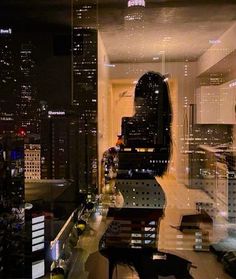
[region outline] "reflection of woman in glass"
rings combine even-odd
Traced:
[[[116,264],[126,264],[134,268],[138,273],[140,278],[147,279],[158,278],[158,275],[168,276],[173,274],[178,278],[192,278],[189,272],[189,262],[174,255],[161,253],[157,250],[157,246],[159,227],[159,223],[163,215],[165,203],[165,195],[161,187],[155,180],[155,176],[162,176],[167,170],[171,152],[171,128],[172,114],[171,105],[168,87],[165,77],[158,73],[152,72],[148,72],[141,77],[138,82],[135,89],[135,113],[133,117],[124,117],[122,120],[122,146],[117,146],[118,151],[112,153],[113,149],[109,149],[105,161],[110,163],[105,164],[105,181],[111,185],[112,177],[109,177],[109,169],[114,167],[114,162],[108,160],[111,158],[118,162],[118,167],[116,177],[116,187],[113,191],[113,193],[123,194],[124,203],[122,208],[115,203],[117,199],[113,200],[115,208],[110,207],[107,217],[112,217],[113,221],[110,225],[100,241],[100,252],[109,259],[109,278],[112,278],[113,269]]]
[[[162,176],[167,169],[171,151],[171,131],[170,127],[172,118],[172,113],[168,87],[165,77],[157,73],[152,72],[148,72],[141,77],[138,82],[135,89],[135,115],[132,117],[122,119],[122,131],[124,138],[124,143],[126,147],[130,147],[137,150],[137,148],[154,148],[153,157],[155,161],[157,155],[157,162],[151,162],[151,164],[146,165],[149,162],[145,161],[145,165],[152,169],[154,175]],[[161,153],[161,159],[159,158]]]

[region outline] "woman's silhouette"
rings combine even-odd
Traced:
[[[109,168],[114,168],[114,162],[109,161],[110,157],[119,162],[116,176],[117,181],[122,179],[123,185],[125,180],[129,181],[129,187],[134,187],[135,193],[137,190],[137,185],[141,184],[145,185],[146,181],[153,181],[152,184],[159,192],[163,191],[160,185],[156,183],[155,176],[162,176],[167,171],[172,149],[171,130],[172,112],[168,85],[164,76],[158,73],[152,72],[148,72],[139,79],[135,89],[135,113],[133,117],[124,117],[122,120],[122,140],[118,141],[116,152],[107,151],[106,153],[104,169],[108,172]],[[126,264],[135,269],[141,279],[151,279],[158,278],[158,275],[166,276],[170,275],[174,275],[178,278],[192,278],[189,272],[189,261],[170,254],[165,254],[158,252],[156,246],[159,227],[159,223],[164,214],[164,202],[160,207],[145,208],[141,206],[134,208],[127,206],[126,197],[128,190],[124,192],[124,207],[119,209],[109,208],[108,215],[114,219],[103,236],[100,242],[100,252],[109,259],[109,279],[111,279],[115,265],[120,264]],[[153,234],[152,235],[156,238],[154,242],[145,241],[146,236],[148,239],[148,234],[143,232],[154,223]],[[125,233],[126,237],[122,238],[123,233],[122,226],[125,222],[130,224],[130,231]],[[142,238],[138,245],[134,245],[135,241],[132,235],[139,236]],[[153,258],[153,254],[158,254],[165,257],[165,260],[157,260]],[[105,174],[105,179],[106,183],[115,178]],[[120,194],[119,189],[116,188],[113,193],[117,192]],[[131,186],[134,180],[136,186]],[[137,182],[142,180],[142,184]],[[150,199],[155,198],[150,195]],[[165,199],[164,192],[162,197]]]

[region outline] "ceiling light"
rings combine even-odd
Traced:
[[[128,7],[139,6],[145,7],[145,0],[129,0],[128,3]]]
[[[211,44],[217,44],[221,43],[221,40],[217,39],[210,39],[209,42]]]
[[[116,67],[116,65],[114,64],[103,64],[107,67]]]

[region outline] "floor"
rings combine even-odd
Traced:
[[[180,219],[182,214],[195,213],[195,201],[210,201],[210,199],[203,191],[188,189],[182,184],[178,184],[172,175],[167,175],[163,178],[157,179],[165,192],[167,201],[166,204],[165,215],[160,224],[160,232],[158,244],[159,250],[170,252],[183,257],[191,261],[197,268],[191,269],[191,273],[195,279],[227,279],[232,278],[224,272],[221,264],[217,262],[215,256],[209,252],[196,252],[192,250],[195,243],[195,234],[189,233],[183,233],[172,227],[179,225]],[[98,252],[98,247],[99,241],[108,226],[110,221],[106,219],[107,210],[101,207],[92,214],[87,230],[78,242],[76,249],[78,249],[78,256],[69,275],[69,279],[108,279],[108,260]],[[209,237],[210,241],[219,239],[224,236],[225,228],[227,225],[227,221],[219,217],[214,223],[213,228],[209,228]],[[113,279],[138,279],[137,273],[126,266],[118,266],[113,275]],[[175,277],[162,277],[170,279]]]

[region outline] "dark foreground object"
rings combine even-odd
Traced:
[[[232,276],[232,278],[236,278],[236,251],[232,251],[225,253],[222,259],[222,262],[225,270],[228,274]]]
[[[177,279],[189,279],[193,278],[189,272],[192,265],[189,261],[185,259],[172,254],[159,252],[155,249],[147,248],[143,249],[123,248],[112,247],[108,248],[102,249],[99,252],[109,260],[109,279],[112,279],[114,269],[117,264],[123,265],[127,265],[134,269],[138,274],[140,279],[156,279],[160,276],[169,276],[173,275]]]

